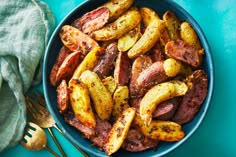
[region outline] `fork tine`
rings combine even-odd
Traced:
[[[35,109],[35,114],[40,113],[42,115],[43,115],[45,111],[45,107],[44,107],[36,100],[37,98],[37,96],[30,96],[33,94],[27,96],[28,98],[29,103],[30,101],[31,107],[32,105]]]
[[[28,113],[33,113],[31,114],[37,113],[37,109],[35,107],[32,103],[32,102],[28,96],[25,97],[27,110],[30,112]],[[34,116],[33,115],[33,117],[34,117]]]
[[[27,127],[25,130],[32,136],[33,133],[34,135],[35,131],[30,128]]]

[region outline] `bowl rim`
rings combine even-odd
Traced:
[[[194,25],[196,31],[199,37],[202,42],[205,52],[208,52],[207,57],[209,61],[208,65],[210,77],[208,84],[208,92],[207,96],[204,101],[205,107],[199,118],[199,119],[196,124],[185,137],[181,140],[177,142],[173,146],[168,149],[163,151],[158,154],[152,155],[156,157],[157,157],[165,155],[169,153],[181,145],[193,135],[202,123],[209,108],[214,90],[214,80],[215,82],[214,66],[211,49],[203,31],[199,25],[193,17],[181,6],[175,2],[174,2],[170,0],[166,0],[165,3],[167,3],[175,8],[187,16],[189,21],[191,21],[191,25]],[[67,132],[63,125],[62,125],[54,112],[48,96],[47,85],[48,77],[45,72],[47,68],[46,61],[47,63],[49,50],[51,46],[50,45],[54,39],[54,38],[57,34],[59,30],[67,19],[70,16],[81,7],[87,3],[92,3],[90,2],[94,0],[84,0],[84,2],[80,3],[65,16],[57,26],[53,32],[48,42],[43,60],[43,89],[47,106],[50,112],[54,119],[57,123],[58,126],[69,140],[70,140],[84,150],[90,154],[102,157],[104,157],[104,155],[97,153],[86,147],[81,144],[80,142],[76,141],[74,137]]]

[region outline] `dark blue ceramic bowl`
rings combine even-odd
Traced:
[[[121,150],[114,154],[114,156],[125,157],[149,157],[153,156],[157,157],[168,153],[176,148],[189,138],[196,130],[198,128],[206,114],[211,98],[213,90],[214,79],[213,68],[213,63],[209,46],[204,34],[199,26],[192,16],[188,13],[181,7],[175,3],[171,1],[167,0],[136,0],[135,2],[137,6],[144,6],[149,7],[156,11],[159,15],[161,17],[165,11],[170,10],[174,12],[180,19],[187,21],[191,24],[197,33],[199,37],[203,47],[205,50],[205,54],[203,63],[203,67],[205,71],[209,77],[209,87],[208,94],[202,106],[200,111],[194,119],[189,123],[183,126],[183,129],[186,135],[181,141],[172,143],[168,143],[162,142],[159,146],[157,150],[149,150],[141,152],[135,153],[128,152]],[[58,26],[51,37],[45,55],[44,59],[43,72],[43,86],[47,104],[50,111],[56,122],[68,138],[81,148],[86,151],[92,155],[97,157],[106,156],[106,154],[95,147],[91,147],[91,142],[81,136],[80,132],[75,129],[65,122],[62,115],[58,112],[56,98],[56,90],[50,85],[49,80],[49,75],[55,61],[58,55],[59,50],[62,46],[62,43],[59,37],[59,31],[63,25],[72,23],[76,19],[85,13],[99,6],[105,2],[105,0],[89,0],[78,6],[67,15]]]

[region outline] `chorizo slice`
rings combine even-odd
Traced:
[[[101,28],[108,22],[109,16],[109,9],[105,7],[100,7],[96,9],[89,12],[85,14],[84,15],[73,22],[72,25],[73,26],[81,30],[82,30],[82,32],[90,34],[88,33],[90,33]]]
[[[189,88],[188,92],[183,96],[183,99],[177,111],[172,120],[180,124],[183,124],[188,122],[192,120],[195,116],[199,110],[202,105],[205,98],[207,94],[208,88],[208,78],[206,73],[202,70],[197,70],[193,72],[193,74],[188,77],[187,80]]]

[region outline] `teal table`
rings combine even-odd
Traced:
[[[194,135],[178,148],[166,156],[169,157],[204,157],[208,156],[219,157],[236,157],[236,95],[234,94],[236,89],[236,84],[234,81],[236,77],[236,12],[235,10],[236,0],[174,0],[180,5],[188,11],[192,15],[202,28],[209,42],[211,48],[214,61],[215,71],[215,85],[213,97],[207,115],[199,129],[195,133]],[[56,17],[57,24],[61,21],[66,14],[72,9],[82,2],[82,0],[43,0],[49,5]],[[48,157],[53,156],[45,150],[35,152],[24,149],[20,144],[14,147],[0,153],[0,157],[41,157],[43,156]],[[83,155],[76,149],[62,136],[55,130],[53,130],[66,153],[70,157],[82,157]],[[50,147],[59,153],[59,152],[49,135],[48,138],[48,146]]]

